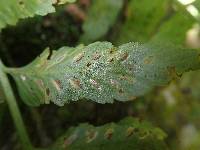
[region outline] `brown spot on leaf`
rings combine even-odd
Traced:
[[[139,137],[141,139],[145,139],[149,134],[149,132],[147,131],[141,131]]]
[[[111,63],[114,61],[114,58],[111,58],[107,61]]]
[[[84,57],[84,53],[80,53],[74,57],[74,61],[77,62],[78,62]]]
[[[59,80],[52,80],[53,84],[58,91],[60,91],[62,88],[61,81]]]
[[[128,57],[128,53],[126,52],[122,54],[121,55],[119,59],[122,61],[125,61]]]
[[[153,59],[153,56],[150,56],[144,59],[144,64],[148,64],[152,63]]]
[[[112,47],[114,48],[109,49],[109,53],[112,54],[116,51],[116,48]]]
[[[109,140],[112,138],[114,130],[111,128],[109,129],[105,132],[104,137]]]
[[[91,65],[91,63],[89,62],[85,65],[88,67],[92,66]]]
[[[186,95],[191,94],[191,89],[189,88],[185,88],[187,87],[183,88],[182,87],[181,92]]]
[[[72,87],[76,89],[80,89],[81,88],[80,81],[79,79],[70,79],[69,81]]]
[[[24,1],[22,0],[20,0],[19,3],[19,5],[24,5]]]
[[[102,56],[100,54],[96,53],[94,53],[92,57],[93,60],[97,60]]]
[[[89,143],[95,139],[97,137],[98,133],[97,131],[87,131],[86,134],[87,141],[85,142]]]
[[[129,127],[126,131],[126,137],[129,137],[133,135],[134,131],[135,128],[131,127]]]
[[[130,96],[129,98],[130,100],[134,100],[138,97],[132,96]]]
[[[68,137],[69,138],[64,139],[63,148],[65,148],[73,143],[77,138],[77,134],[74,134]]]
[[[99,89],[99,85],[96,80],[92,79],[89,80],[92,85]]]
[[[50,89],[48,88],[46,88],[46,95],[49,96],[50,94]]]
[[[112,86],[118,87],[118,82],[116,80],[112,79],[110,79],[110,82]]]
[[[128,76],[123,75],[121,76],[120,77],[121,80],[125,80],[132,83],[134,81],[133,78]]]
[[[181,77],[181,75],[178,75],[178,74],[175,67],[174,66],[172,67],[167,67],[167,71],[169,76],[173,79],[177,79]]]
[[[36,84],[41,88],[45,87],[44,86],[44,84],[42,80],[36,80]]]

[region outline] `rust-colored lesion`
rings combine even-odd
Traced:
[[[99,53],[95,52],[92,57],[93,60],[98,60],[101,56]]]
[[[81,83],[79,79],[69,79],[70,84],[73,88],[78,89],[82,88],[81,87]]]
[[[23,0],[19,0],[19,5],[24,5],[24,1]]]
[[[114,131],[114,129],[112,128],[108,129],[107,129],[104,135],[105,139],[111,140],[110,139],[112,138]]]
[[[74,134],[66,138],[64,138],[63,148],[66,148],[70,145],[77,139],[78,135],[76,134]]]
[[[127,52],[120,54],[120,56],[119,60],[121,61],[125,61],[128,57],[129,56]]]
[[[129,137],[133,135],[135,128],[133,127],[128,127],[126,131],[126,137]]]
[[[167,68],[167,72],[168,76],[172,78],[173,79],[177,79],[181,77],[182,75],[183,74],[178,74],[176,70],[176,67],[174,66],[168,66]]]
[[[109,53],[112,54],[117,50],[115,49],[117,48],[113,47],[109,49]]]
[[[144,59],[144,63],[145,65],[150,64],[154,61],[153,60],[154,56],[149,56],[145,58]]]
[[[62,89],[62,84],[60,80],[56,79],[57,80],[52,80],[52,82],[55,88],[59,91]]]
[[[82,53],[80,53],[74,57],[74,60],[77,64],[77,62],[81,61],[84,56],[84,55],[83,51]]]
[[[47,96],[50,96],[50,89],[48,88],[46,88],[46,92],[45,90]]]
[[[90,131],[86,131],[86,142],[89,143],[91,142],[97,137],[98,133],[99,132],[92,130],[88,130]]]

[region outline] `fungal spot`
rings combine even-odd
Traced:
[[[80,53],[74,57],[74,61],[77,62],[78,62],[84,57],[84,53]]]
[[[144,64],[148,64],[152,63],[153,59],[153,56],[150,56],[144,59]]]
[[[119,93],[122,94],[124,93],[123,89],[119,89]]]
[[[89,62],[85,65],[88,67],[92,66],[91,65],[91,63]]]
[[[22,75],[20,76],[23,81],[27,80],[26,79],[26,76]]]
[[[114,58],[111,58],[107,61],[111,63],[114,62]]]
[[[116,80],[110,79],[110,82],[112,86],[118,86],[118,82]]]
[[[49,96],[50,94],[50,89],[48,88],[46,88],[46,95]]]
[[[126,131],[126,137],[129,137],[133,135],[134,131],[135,128],[131,127],[129,127]]]
[[[19,5],[24,5],[24,2],[21,0],[19,1]]]
[[[89,80],[92,85],[99,89],[99,84],[93,79],[91,79]]]
[[[109,49],[109,53],[112,54],[116,51],[116,48],[112,47],[114,48]]]
[[[178,75],[177,71],[176,73],[176,69],[173,65],[173,67],[167,67],[167,71],[169,76],[173,79],[177,79],[178,78],[182,76],[180,75]]]
[[[123,75],[121,76],[120,77],[121,80],[125,80],[131,82],[133,82],[133,78]]]
[[[65,148],[73,143],[77,138],[77,134],[74,134],[72,135],[66,139],[64,139],[63,148]]]
[[[125,61],[128,57],[128,53],[127,52],[123,53],[120,57],[120,61]]]
[[[36,83],[40,88],[43,88],[44,84],[42,80],[37,80]]]
[[[102,56],[100,54],[96,53],[92,56],[93,61],[94,60],[96,60],[100,58]]]
[[[143,131],[142,133],[142,130],[139,136],[141,136],[138,138],[143,139],[145,139],[149,134],[149,132],[147,131]]]
[[[80,84],[80,80],[76,79],[70,79],[69,81],[71,86],[76,89],[80,89],[81,88]]]
[[[61,82],[60,80],[52,80],[52,82],[56,89],[59,91],[62,89]]]
[[[97,136],[98,134],[97,130],[96,132],[94,131],[87,131],[86,133],[87,141],[85,142],[89,143],[95,139]]]
[[[191,89],[189,88],[182,88],[181,91],[182,93],[187,95],[190,94],[191,94]]]
[[[112,138],[114,130],[111,128],[109,129],[105,132],[104,137],[109,140]]]
[[[131,96],[130,95],[129,100],[134,100],[138,97],[132,96]]]

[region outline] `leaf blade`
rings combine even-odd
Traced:
[[[84,23],[83,24],[83,32],[84,32],[80,39],[81,43],[88,44],[95,41],[100,39],[101,38],[106,35],[109,30],[114,24],[119,14],[122,9],[123,5],[123,0],[96,0],[89,9],[88,14]],[[95,30],[90,30],[93,29]]]
[[[51,58],[49,60],[49,50],[45,50],[37,59],[30,64],[22,68],[16,69],[10,72],[18,86],[21,97],[24,101],[30,105],[48,104],[50,101],[62,107],[66,103],[83,99],[92,100],[99,103],[113,103],[114,100],[124,101],[133,100],[135,97],[143,95],[155,87],[164,85],[174,78],[187,71],[192,70],[199,69],[200,66],[199,57],[200,50],[193,50],[178,48],[174,46],[162,44],[153,44],[153,43],[141,45],[137,43],[128,43],[115,48],[110,42],[96,42],[87,46],[79,46],[75,48],[64,47],[57,51],[53,51]]]
[[[118,123],[119,124],[114,123],[110,123],[102,126],[96,127],[93,126],[88,124],[82,124],[77,127],[70,128],[64,135],[60,137],[53,147],[52,149],[57,149],[61,150],[66,148],[70,150],[77,149],[92,149],[96,150],[113,149],[123,150],[130,149],[140,149],[142,144],[143,149],[149,149],[153,150],[160,149],[167,149],[166,146],[163,141],[166,136],[166,135],[163,131],[158,128],[154,128],[153,126],[146,122],[141,122],[141,123],[136,119],[130,117],[123,120]]]
[[[41,15],[43,16],[49,13],[55,12],[55,9],[53,5],[55,4],[55,0],[28,0],[30,1],[22,0],[8,0],[10,1],[5,0],[1,0],[0,11],[0,30],[4,28],[8,25],[15,25],[18,21],[19,19],[23,19],[28,17],[32,17],[36,15]],[[62,0],[58,3],[61,4],[68,2],[73,2],[69,0]]]

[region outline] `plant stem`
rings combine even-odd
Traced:
[[[32,150],[33,148],[32,144],[31,143],[25,127],[24,124],[23,120],[21,116],[20,110],[19,109],[13,92],[7,76],[5,72],[4,73],[4,68],[5,68],[1,60],[0,61],[0,82],[2,86],[3,89],[2,89],[5,95],[6,100],[8,104],[11,115],[14,121],[14,123],[16,127],[19,137],[22,143],[23,148],[26,150]]]

